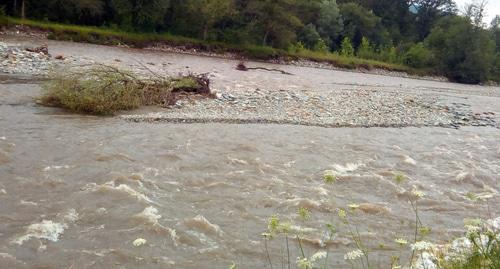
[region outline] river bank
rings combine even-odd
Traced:
[[[257,66],[283,70],[292,75],[263,70],[237,71],[236,66],[239,61],[209,57],[94,45],[5,36],[0,44],[0,69],[4,72],[46,76],[50,70],[60,70],[73,66],[99,63],[112,65],[146,75],[151,71],[169,76],[192,73],[208,73],[216,99],[203,100],[193,99],[182,100],[172,107],[143,109],[138,112],[123,113],[122,119],[135,122],[190,122],[253,123],[269,123],[332,127],[375,127],[439,126],[456,128],[462,126],[498,126],[500,88],[391,77],[314,68],[256,62],[247,62],[248,67]],[[50,56],[37,52],[28,52],[26,48],[38,47],[47,43]]]

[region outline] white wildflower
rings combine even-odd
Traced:
[[[303,258],[297,257],[296,263],[298,268],[301,269],[312,269],[312,263],[307,258]]]
[[[420,198],[424,197],[425,196],[424,192],[423,192],[419,190],[415,187],[414,187],[412,191],[412,193],[415,197]]]
[[[365,253],[361,250],[357,249],[352,251],[344,255],[344,259],[347,260],[355,260],[363,256],[364,254]]]
[[[435,245],[429,242],[423,241],[419,241],[411,245],[412,250],[420,251],[431,250],[436,247],[435,246]]]
[[[408,244],[408,241],[406,239],[402,238],[398,238],[394,240],[396,241],[395,242],[400,245],[404,245]]]
[[[482,229],[481,227],[472,225],[465,225],[465,227],[467,230],[466,234],[467,234],[468,237],[475,235],[478,235],[479,233]]]
[[[315,262],[322,259],[326,258],[327,254],[327,252],[323,251],[319,251],[321,252],[317,252],[311,256],[310,261],[314,263]]]
[[[142,238],[137,238],[137,239],[133,241],[133,245],[137,247],[141,246],[146,244],[147,240]]]
[[[349,204],[348,207],[352,210],[358,209],[360,207],[359,204],[358,204],[352,203],[354,204]]]

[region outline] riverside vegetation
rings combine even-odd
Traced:
[[[93,65],[75,68],[67,72],[53,74],[49,81],[43,85],[43,93],[39,101],[43,105],[63,108],[77,112],[100,115],[110,115],[118,111],[135,109],[141,106],[154,105],[168,106],[174,104],[184,94],[195,93],[211,97],[208,77],[203,76],[189,75],[176,78],[166,78],[154,73],[148,78],[141,78],[129,72],[108,65]]]
[[[359,0],[276,0],[217,0],[195,1],[162,0],[142,1],[120,0],[59,0],[39,1],[31,0],[9,1],[1,0],[2,11],[10,17],[0,19],[0,25],[20,24],[51,31],[50,38],[106,44],[122,43],[137,47],[143,47],[160,42],[169,45],[189,47],[203,50],[235,52],[251,58],[265,59],[286,58],[305,58],[320,61],[326,61],[341,67],[352,68],[380,68],[415,73],[444,75],[457,82],[474,83],[490,81],[500,81],[500,17],[496,17],[489,26],[483,23],[485,12],[485,1],[474,0],[460,11],[452,0],[399,0],[381,1]]]
[[[352,203],[345,208],[338,208],[332,222],[325,224],[323,237],[321,245],[324,249],[309,256],[304,243],[304,235],[314,228],[306,228],[281,218],[276,215],[269,218],[267,230],[262,234],[264,238],[265,253],[268,263],[268,268],[288,268],[292,267],[302,269],[318,269],[337,268],[330,265],[336,262],[331,259],[328,245],[340,234],[345,234],[352,241],[355,248],[344,255],[344,260],[354,269],[388,268],[393,269],[495,269],[500,268],[500,218],[485,220],[480,218],[464,219],[466,234],[448,244],[442,245],[435,244],[427,240],[428,235],[432,228],[425,226],[419,215],[419,200],[424,198],[425,194],[414,186],[410,188],[404,187],[406,175],[397,174],[394,179],[400,188],[401,193],[407,197],[409,206],[414,213],[414,234],[394,238],[393,242],[379,242],[379,247],[392,246],[397,250],[390,260],[384,265],[374,263],[371,259],[370,250],[366,245],[360,231],[350,217],[359,211],[360,205]],[[269,246],[272,242],[281,246],[280,258],[278,262],[272,259]],[[308,209],[300,207],[297,213],[304,225],[311,217],[311,213]],[[334,184],[338,181],[334,171],[324,171],[324,181],[329,184]],[[467,196],[471,201],[488,203],[487,200],[470,192]],[[298,253],[291,252],[292,239],[297,245]],[[235,263],[229,268],[236,268]]]

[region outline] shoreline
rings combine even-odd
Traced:
[[[0,36],[16,36],[41,39],[42,40],[64,41],[88,44],[103,45],[108,47],[129,48],[161,52],[176,53],[198,56],[211,57],[216,57],[222,59],[228,59],[242,61],[250,61],[274,64],[316,68],[341,71],[350,72],[408,78],[434,81],[451,82],[446,77],[437,75],[419,74],[412,74],[408,71],[398,70],[392,70],[388,67],[383,68],[377,67],[377,61],[357,58],[352,59],[360,62],[366,61],[368,63],[355,64],[348,68],[344,67],[339,63],[334,63],[328,60],[315,59],[305,56],[295,56],[291,57],[286,55],[274,56],[268,59],[261,59],[253,57],[249,57],[240,52],[232,52],[231,49],[223,49],[221,53],[209,50],[200,49],[186,41],[185,44],[176,44],[166,41],[152,41],[144,47],[136,47],[125,44],[102,44],[90,42],[81,42],[64,39],[54,39],[48,38],[53,31],[48,29],[44,29],[34,26],[14,24],[4,27],[4,29],[0,28]],[[376,66],[371,66],[368,62],[374,62]],[[382,64],[390,65],[390,63],[379,62]],[[401,69],[399,67],[394,69]]]
[[[81,64],[109,64],[147,76],[150,69],[161,74],[196,73],[208,72],[216,99],[201,99],[194,96],[178,101],[174,106],[119,113],[119,117],[125,121],[138,122],[201,123],[263,124],[276,124],[314,126],[330,128],[351,127],[367,128],[372,127],[400,128],[405,127],[437,127],[458,128],[462,126],[487,126],[500,128],[498,116],[500,109],[493,98],[500,98],[500,88],[475,86],[471,88],[467,85],[404,78],[289,65],[280,66],[286,71],[295,75],[287,75],[263,70],[237,71],[235,60],[174,53],[166,53],[149,50],[125,50],[115,47],[50,41],[48,50],[54,55],[50,56],[25,51],[26,44],[39,45],[41,41],[31,38],[21,45],[9,40],[0,43],[0,56],[7,60],[0,61],[0,70],[21,74],[25,71],[34,75],[48,74],[54,68],[65,68]],[[469,102],[469,98],[486,98],[495,104],[489,109],[484,108],[482,101],[476,104]],[[268,63],[248,62],[250,66],[260,65],[274,67]],[[61,55],[62,59],[56,59],[56,55]],[[143,62],[136,62],[138,58]]]

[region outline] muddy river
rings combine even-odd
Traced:
[[[499,216],[500,164],[500,129],[491,127],[433,128],[326,128],[282,125],[130,123],[116,117],[96,117],[71,114],[57,109],[38,106],[34,100],[40,91],[39,81],[17,76],[0,77],[0,268],[74,269],[89,268],[227,268],[234,262],[240,268],[269,268],[262,233],[266,231],[268,219],[274,215],[301,227],[304,247],[307,256],[324,249],[330,251],[329,264],[336,268],[350,268],[342,257],[356,246],[337,216],[337,209],[356,203],[361,207],[348,215],[369,248],[373,265],[389,268],[390,257],[399,253],[394,238],[410,238],[414,228],[414,216],[404,191],[416,188],[426,194],[419,202],[420,217],[424,225],[432,228],[427,241],[444,243],[464,233],[463,218],[490,218]],[[48,41],[51,53],[116,63],[141,68],[134,59],[152,63],[149,68],[166,69],[173,74],[189,71],[199,73],[210,72],[214,87],[241,90],[264,88],[312,90],[375,88],[384,91],[406,91],[440,95],[450,102],[467,102],[473,112],[492,111],[500,121],[500,88],[462,85],[450,83],[289,66],[279,67],[294,74],[294,78],[261,72],[240,72],[233,69],[237,61],[195,56],[103,47],[64,42]],[[283,268],[283,238],[275,238],[267,243],[274,268]],[[339,232],[333,240],[326,240],[323,231],[327,222],[335,224]],[[328,169],[338,177],[335,183],[325,183],[323,175]],[[290,238],[292,264],[299,253],[296,240]],[[297,214],[300,207],[309,210],[312,218],[304,220]],[[43,42],[16,38],[13,42],[30,45]],[[398,186],[394,177],[405,174],[404,182]],[[471,196],[483,198],[481,202],[470,201]],[[252,65],[267,66],[263,63],[248,63]]]
[[[351,217],[371,251],[372,259],[386,269],[391,256],[398,252],[393,238],[412,235],[413,214],[402,190],[416,187],[427,194],[420,203],[422,221],[432,229],[428,239],[440,244],[463,233],[463,218],[499,216],[500,210],[497,206],[500,174],[500,129],[464,127],[458,130],[442,128],[344,128],[332,129],[281,125],[165,124],[128,123],[115,117],[103,118],[68,114],[59,110],[37,106],[33,100],[40,90],[37,82],[4,76],[0,89],[0,268],[227,268],[233,261],[241,268],[263,268],[268,265],[261,233],[266,231],[268,218],[274,214],[310,230],[303,235],[307,255],[326,248],[331,252],[330,263],[338,268],[347,267],[342,256],[355,246],[339,225],[339,235],[330,242],[325,242],[321,230],[327,222],[338,223],[335,210],[353,203],[363,205]],[[281,238],[268,243],[275,268],[281,268]],[[328,185],[323,179],[324,170],[333,170],[338,176],[337,182]],[[310,209],[311,219],[304,221],[296,214],[300,207]],[[473,202],[467,199],[468,192],[489,198],[486,202]],[[402,186],[395,184],[394,177],[402,172],[408,176]],[[292,259],[299,255],[296,242],[291,240]],[[142,246],[135,246],[134,241],[139,238],[147,240]]]

